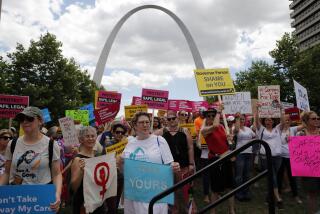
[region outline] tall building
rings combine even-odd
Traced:
[[[293,33],[296,37],[301,51],[309,48],[315,45],[320,43],[320,0],[291,0],[290,9],[294,11],[290,13],[290,17],[295,20],[290,24],[295,30]]]

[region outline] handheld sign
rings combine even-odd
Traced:
[[[74,122],[71,118],[67,117],[65,117],[59,119],[59,123],[61,128],[64,142],[64,145],[72,145],[79,144],[79,142],[75,127]]]
[[[291,170],[293,176],[316,177],[320,177],[320,136],[294,136],[289,138],[289,144],[290,160]]]
[[[280,86],[278,85],[271,85],[269,86],[258,86],[258,99],[261,106],[260,107],[258,113],[260,118],[269,118],[267,117],[276,118],[280,118],[281,113],[280,110]]]
[[[110,91],[98,91],[97,96],[98,96],[96,105],[96,109],[101,109],[109,106],[113,104],[117,104],[120,105],[121,101],[121,94],[116,92]]]
[[[147,105],[132,105],[130,106],[126,106],[124,107],[125,111],[125,118],[127,121],[131,120],[136,112],[148,112],[148,108]]]
[[[197,134],[195,128],[194,123],[186,123],[184,124],[180,124],[179,126],[183,128],[187,128],[190,133],[191,136],[193,140],[196,140],[197,136]]]
[[[0,118],[14,118],[16,114],[17,114],[20,112],[29,105],[29,98],[28,96],[24,96],[8,95],[0,94]]]
[[[102,109],[96,109],[94,112],[96,120],[96,124],[99,125],[103,124],[112,120],[114,120],[114,119],[118,113],[120,108],[119,103],[113,103],[115,104],[110,104],[109,106]]]
[[[90,104],[80,107],[80,110],[88,110],[89,114],[89,121],[91,121],[95,119],[94,112],[94,107],[93,103],[90,103]]]
[[[114,153],[116,153],[116,157],[117,156],[121,155],[126,146],[128,142],[128,140],[129,139],[125,138],[123,140],[117,143],[110,146],[107,146],[106,149],[105,148],[107,154]]]
[[[308,98],[308,94],[306,88],[305,88],[297,82],[294,80],[293,79],[294,84],[296,99],[297,107],[302,110],[305,111],[310,111],[310,107]]]
[[[149,203],[153,197],[167,189],[173,185],[173,174],[172,169],[170,165],[166,165],[153,163],[134,160],[129,159],[125,159],[124,164],[124,197],[127,199]],[[160,203],[165,203],[174,204],[174,197],[172,193],[170,195],[157,202]]]
[[[48,184],[44,185],[12,185],[0,186],[0,213],[19,213],[23,214],[28,213],[51,214],[55,213],[50,209],[50,203],[55,202],[55,186],[52,184]]]
[[[51,118],[50,113],[48,108],[44,108],[46,109],[41,109],[42,114],[44,121],[44,123],[50,122],[51,120]]]
[[[182,111],[183,110],[187,112],[192,112],[193,107],[192,104],[193,102],[186,100],[168,100],[168,110],[178,111]]]
[[[141,99],[141,97],[134,96],[132,97],[132,101],[131,105],[141,105],[142,104]]]
[[[236,94],[232,95],[224,95],[223,97],[224,109],[224,113],[227,114],[234,114],[238,112],[239,112],[242,114],[250,114],[252,113],[251,104],[251,96],[250,92],[237,92]]]
[[[195,112],[199,112],[200,108],[208,109],[209,105],[207,101],[193,101],[192,104],[193,110],[191,111]]]
[[[167,91],[160,90],[146,89],[142,89],[142,104],[147,104],[149,109],[158,109],[167,110],[168,108],[168,100],[169,92]]]
[[[232,79],[228,68],[222,68],[220,69],[199,69],[194,71],[197,84],[200,97],[201,96],[209,96],[218,95],[233,94],[236,92],[235,91]]]
[[[65,112],[66,117],[69,117],[76,121],[79,121],[82,125],[87,126],[89,125],[89,111],[87,110],[66,110],[66,114]]]

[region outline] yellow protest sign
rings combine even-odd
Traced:
[[[218,69],[199,69],[194,71],[197,84],[200,97],[201,96],[211,96],[216,95],[233,94],[236,92],[235,91],[232,79],[228,68],[220,68]]]
[[[123,151],[128,142],[127,138],[124,138],[123,140],[118,143],[115,144],[111,146],[106,147],[106,153],[109,154],[107,153],[111,153],[115,152],[116,154],[116,156],[122,155],[121,154]]]
[[[157,116],[160,117],[164,117],[167,112],[168,111],[159,109],[157,113]]]
[[[125,118],[127,121],[132,119],[135,113],[138,112],[149,112],[147,111],[148,109],[147,105],[131,105],[129,106],[124,106],[125,112]]]
[[[189,131],[193,140],[195,140],[197,138],[197,134],[195,128],[194,123],[188,123],[184,124],[180,124],[180,127],[185,128],[187,128]]]

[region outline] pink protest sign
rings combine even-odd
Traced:
[[[98,91],[97,103],[96,108],[99,109],[107,107],[115,103],[119,104],[120,106],[121,100],[121,94],[116,92],[104,91]]]
[[[134,96],[132,97],[132,101],[131,105],[141,105],[141,97]]]
[[[289,138],[289,143],[290,161],[292,174],[293,176],[314,177],[320,177],[320,136],[295,136]]]
[[[142,89],[142,104],[147,104],[149,109],[158,109],[167,110],[168,108],[168,98],[169,92],[167,91],[160,90],[146,89]]]
[[[201,107],[204,107],[205,109],[209,109],[208,108],[209,105],[207,101],[193,101],[192,104],[192,111],[194,112],[198,112]]]
[[[179,100],[168,100],[168,110],[177,111],[179,111]]]
[[[14,118],[16,114],[17,114],[23,110],[23,109],[29,105],[29,98],[28,96],[24,96],[8,95],[0,94],[0,118]]]
[[[192,107],[192,102],[187,100],[179,100],[179,111],[182,111],[183,110],[187,112],[192,112],[193,106]]]
[[[112,104],[109,105],[109,106],[102,109],[98,109],[94,111],[95,118],[96,120],[96,124],[99,125],[103,124],[112,120],[114,120],[114,119],[119,111],[120,107],[120,105],[116,103]]]

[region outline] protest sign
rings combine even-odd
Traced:
[[[269,117],[274,118],[280,118],[280,113],[281,115],[280,108],[280,86],[278,85],[272,85],[268,86],[258,86],[258,98],[260,106],[258,111],[260,119],[261,118],[265,118]]]
[[[119,111],[120,105],[119,103],[113,103],[115,104],[110,104],[109,106],[102,109],[96,109],[94,112],[95,117],[96,121],[96,124],[99,125],[103,124],[110,121],[114,120]]]
[[[106,199],[117,195],[117,176],[116,161],[114,153],[97,157],[89,158],[85,160],[85,164],[83,180],[83,188],[84,204],[87,213],[91,213],[103,204]]]
[[[64,145],[68,145],[69,146],[77,144],[79,144],[79,142],[75,127],[73,119],[72,119],[68,117],[63,117],[65,118],[60,118],[59,121],[60,126],[62,133],[64,141]]]
[[[127,121],[131,120],[136,112],[148,112],[148,108],[147,105],[129,105],[131,106],[126,106],[124,107],[125,111],[125,118]]]
[[[179,111],[179,100],[168,100],[168,110],[175,111]]]
[[[29,98],[28,96],[24,96],[8,95],[0,94],[0,118],[14,118],[16,114],[17,114],[20,112],[29,105]]]
[[[193,102],[186,100],[168,100],[168,110],[177,111],[183,111],[181,110],[188,112],[192,112],[193,107],[192,104]]]
[[[200,108],[203,108],[208,109],[209,105],[207,101],[193,101],[192,104],[193,112],[199,112]]]
[[[87,126],[89,125],[89,111],[87,110],[66,110],[65,114],[67,118],[68,117],[72,118],[75,121],[79,121],[82,125]]]
[[[305,111],[310,111],[310,107],[308,98],[308,94],[306,88],[305,88],[297,82],[294,80],[293,79],[294,85],[294,86],[296,98],[297,107],[302,110]]]
[[[291,121],[298,122],[300,122],[300,112],[298,108],[296,107],[292,107],[294,108],[289,108],[285,109],[285,114],[289,114]]]
[[[195,128],[194,123],[186,123],[184,124],[180,124],[179,126],[183,128],[187,128],[190,133],[191,136],[193,140],[196,140],[197,136],[197,134]]]
[[[134,160],[129,159],[125,159],[124,164],[124,197],[127,199],[149,203],[152,198],[172,186],[173,186],[173,174],[172,169],[170,165],[166,165],[153,163]],[[174,200],[173,194],[171,194],[157,202],[173,204]]]
[[[157,115],[159,117],[164,117],[166,115],[167,111],[165,110],[158,110]]]
[[[293,136],[289,138],[289,144],[290,162],[292,174],[293,176],[314,177],[320,177],[320,136]]]
[[[121,94],[113,91],[98,91],[97,94],[97,98],[96,109],[101,109],[107,107],[116,103],[119,105],[120,105],[121,101]]]
[[[80,110],[88,110],[89,114],[89,121],[91,121],[95,119],[94,112],[94,107],[93,103],[90,103],[90,104],[80,107]]]
[[[42,115],[44,122],[45,123],[52,121],[51,120],[51,118],[50,113],[48,108],[43,108],[45,109],[41,109]]]
[[[167,110],[168,108],[168,98],[169,92],[167,91],[160,90],[146,89],[142,89],[142,96],[141,98],[142,104],[147,104],[149,109],[158,109]]]
[[[218,95],[233,94],[236,92],[235,91],[232,79],[228,68],[221,68],[219,69],[199,69],[194,71],[197,84],[200,97],[201,96],[209,96]]]
[[[293,108],[294,106],[294,104],[293,103],[285,102],[282,101],[281,104],[284,110],[289,108]]]
[[[0,186],[0,213],[21,213],[23,214],[28,213],[51,214],[55,213],[50,209],[50,203],[55,202],[55,186],[52,184],[48,184],[44,185],[10,185]]]
[[[140,105],[143,103],[141,101],[141,97],[133,96],[131,105]]]
[[[251,102],[251,96],[250,92],[237,92],[236,94],[232,95],[224,95],[223,97],[224,109],[224,113],[227,114],[234,114],[238,112],[239,112],[242,114],[250,114],[252,113]]]
[[[112,153],[116,153],[116,157],[117,156],[121,155],[124,149],[128,142],[127,138],[124,138],[123,140],[117,143],[110,146],[107,146],[106,149],[105,148],[107,154]]]

